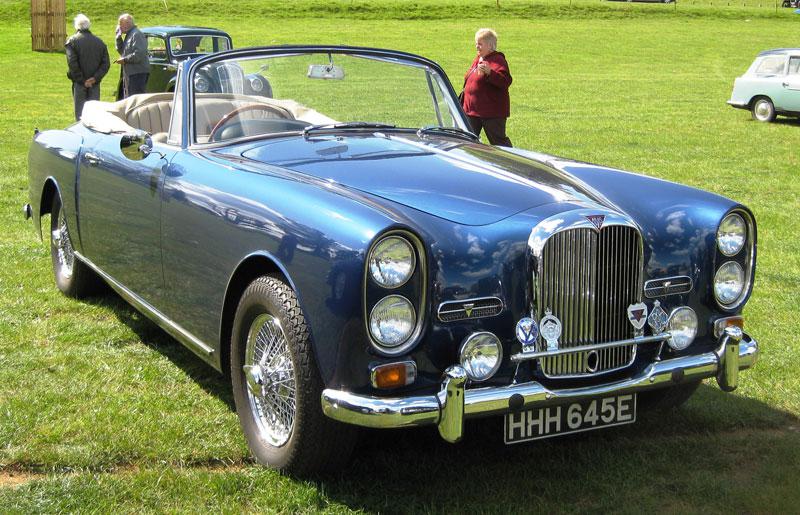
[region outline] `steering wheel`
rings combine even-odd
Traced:
[[[209,141],[217,141],[217,136],[221,133],[223,128],[234,118],[245,112],[254,111],[261,111],[272,114],[277,115],[278,118],[285,119],[293,119],[293,117],[285,110],[272,106],[264,104],[247,104],[234,109],[222,117],[215,125],[212,129],[209,136]]]

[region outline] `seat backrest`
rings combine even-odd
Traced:
[[[127,111],[125,117],[128,124],[146,131],[151,134],[166,132],[169,130],[172,110],[172,94],[168,99],[154,98],[142,104],[131,106]]]

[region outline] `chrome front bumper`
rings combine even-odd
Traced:
[[[387,398],[358,395],[339,390],[324,389],[321,400],[324,413],[331,418],[343,422],[372,428],[396,428],[436,424],[443,439],[455,443],[463,437],[463,420],[505,413],[527,408],[585,400],[601,396],[638,392],[715,376],[719,385],[724,391],[732,391],[737,387],[739,370],[750,368],[757,360],[759,351],[757,342],[742,333],[738,327],[728,327],[720,338],[717,350],[695,356],[688,356],[654,362],[638,375],[628,379],[595,386],[569,389],[550,390],[535,381],[501,387],[465,388],[467,377],[465,370],[459,365],[453,365],[446,370],[440,391],[435,395]]]

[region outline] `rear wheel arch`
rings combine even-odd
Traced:
[[[272,257],[265,253],[257,253],[247,257],[239,264],[229,280],[226,289],[220,328],[220,366],[223,373],[228,376],[230,368],[230,347],[234,317],[240,300],[246,288],[258,277],[270,274],[280,277],[296,291],[295,286],[291,281],[285,271]]]

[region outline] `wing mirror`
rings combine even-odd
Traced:
[[[153,142],[150,134],[140,130],[135,132],[123,134],[120,141],[120,148],[123,155],[128,159],[135,161],[143,160],[153,152]],[[159,156],[163,158],[163,154],[156,152]]]

